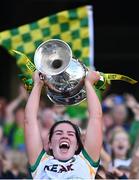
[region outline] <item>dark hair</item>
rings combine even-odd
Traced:
[[[75,131],[75,133],[78,145],[78,148],[75,153],[76,155],[80,153],[83,148],[83,144],[82,144],[80,131],[77,125],[73,124],[71,121],[65,120],[60,120],[62,121],[57,121],[51,128],[49,132],[49,141],[50,143],[55,129],[57,125],[58,126],[60,124],[65,123],[70,124],[73,128]],[[52,152],[51,149],[49,153],[52,155]]]

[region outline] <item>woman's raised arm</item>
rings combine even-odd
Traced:
[[[44,83],[41,79],[40,81],[39,73],[36,71],[34,74],[34,85],[27,102],[25,109],[25,120],[24,124],[25,130],[25,140],[26,146],[29,162],[32,165],[36,162],[37,158],[42,150],[43,148],[43,147],[40,130],[39,125],[39,121],[38,123],[37,117],[39,106],[40,99],[41,93],[42,88]]]
[[[99,72],[89,70],[88,74],[85,80],[85,84],[87,96],[87,100],[88,106],[89,117],[87,129],[86,134],[84,147],[87,152],[94,161],[98,161],[100,157],[100,155],[102,144],[103,139],[102,122],[102,111],[101,104],[95,91],[93,87],[94,84],[100,79],[100,75]]]

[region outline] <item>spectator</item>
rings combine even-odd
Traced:
[[[130,144],[129,137],[126,131],[120,127],[118,129],[118,127],[113,131],[111,143],[112,151],[112,163],[111,161],[110,166],[109,168],[111,169],[116,168],[120,166],[124,166],[129,167],[131,162],[131,158],[128,157],[128,153],[130,148]]]
[[[130,139],[132,147],[134,147],[136,140],[139,135],[139,104],[133,95],[129,94],[125,94],[126,103],[127,105],[132,111],[134,115],[134,116],[132,120],[131,127],[129,132],[130,134]]]
[[[0,125],[3,125],[4,124],[6,112],[5,113],[7,103],[6,99],[4,97],[0,97]]]
[[[12,101],[12,102],[7,105],[6,110],[6,117],[4,127],[4,135],[6,136],[8,143],[7,141],[7,145],[21,150],[25,150],[24,143],[24,123],[23,125],[24,117],[24,106],[20,104],[24,101],[22,100],[26,100],[27,96],[26,90],[21,86],[19,90],[20,90],[19,93],[18,97]]]

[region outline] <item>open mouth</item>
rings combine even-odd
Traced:
[[[70,146],[68,142],[61,142],[59,146],[60,149],[64,149],[67,150],[71,147]]]
[[[120,150],[124,149],[124,146],[120,145],[118,147],[119,151]]]

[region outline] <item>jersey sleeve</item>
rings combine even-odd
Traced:
[[[97,161],[96,162],[94,161],[93,160],[89,155],[85,149],[84,148],[81,152],[82,156],[87,160],[92,167],[97,168],[98,168],[100,161],[100,159]]]
[[[45,153],[47,152],[43,149],[39,155],[35,163],[36,164],[30,165],[29,166],[29,170],[32,175],[36,170],[42,160],[47,158],[49,156]]]

